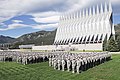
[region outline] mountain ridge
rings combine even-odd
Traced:
[[[8,36],[6,36],[0,35],[0,44],[9,43],[13,43],[15,40],[16,39]]]

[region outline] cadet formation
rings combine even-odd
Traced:
[[[25,65],[28,64],[41,62],[46,61],[48,61],[48,53],[36,52],[25,52],[11,51],[1,51],[0,54],[0,61],[5,61],[3,62],[8,61],[16,61],[17,63],[21,63]]]
[[[54,56],[49,57],[49,66],[51,66],[55,69],[65,71],[65,70],[70,71],[72,71],[72,73],[76,73],[75,72],[79,74],[80,73],[83,71],[87,71],[86,70],[95,66],[103,63],[110,60],[111,59],[111,55],[109,54],[108,53],[108,52],[92,52],[87,53],[58,53],[54,55],[55,54],[51,54]]]
[[[6,62],[7,61],[14,61],[18,63],[25,64],[23,65],[29,64],[36,63],[40,62],[49,61],[49,66],[53,67],[55,69],[65,71],[71,71],[73,73],[78,73],[78,74],[82,72],[83,71],[89,70],[88,69],[103,63],[110,60],[111,59],[111,55],[106,52],[82,52],[78,53],[62,52],[26,52],[10,51],[0,51],[0,61]]]

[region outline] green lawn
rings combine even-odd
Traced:
[[[48,67],[48,62],[46,62],[35,64],[24,65],[15,63],[16,62],[4,62],[6,63],[0,62],[0,80],[120,80],[120,55],[113,55],[112,58],[113,60],[110,61],[95,67],[83,72],[79,74],[73,74],[70,72],[64,71],[66,72],[55,70],[51,67]]]

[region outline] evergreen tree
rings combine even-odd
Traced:
[[[114,40],[113,35],[108,41],[108,51],[112,52],[116,52],[119,51],[117,41]]]
[[[119,52],[120,50],[120,36],[117,36],[117,40],[115,41],[117,41]]]
[[[108,51],[107,47],[108,49],[108,47],[107,43],[108,45],[107,40],[107,36],[106,36],[103,42],[103,51]]]

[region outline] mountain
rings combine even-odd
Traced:
[[[115,29],[116,35],[120,35],[120,24],[116,24],[118,25],[115,25]]]
[[[40,31],[36,32],[23,35],[22,36],[17,38],[17,40],[16,38],[14,43],[17,44],[25,44],[23,45],[28,44],[35,44],[36,46],[39,45],[49,45],[53,44],[55,38],[56,30],[52,31]]]
[[[11,43],[15,41],[15,38],[14,38],[7,36],[0,35],[0,44],[7,43]]]

